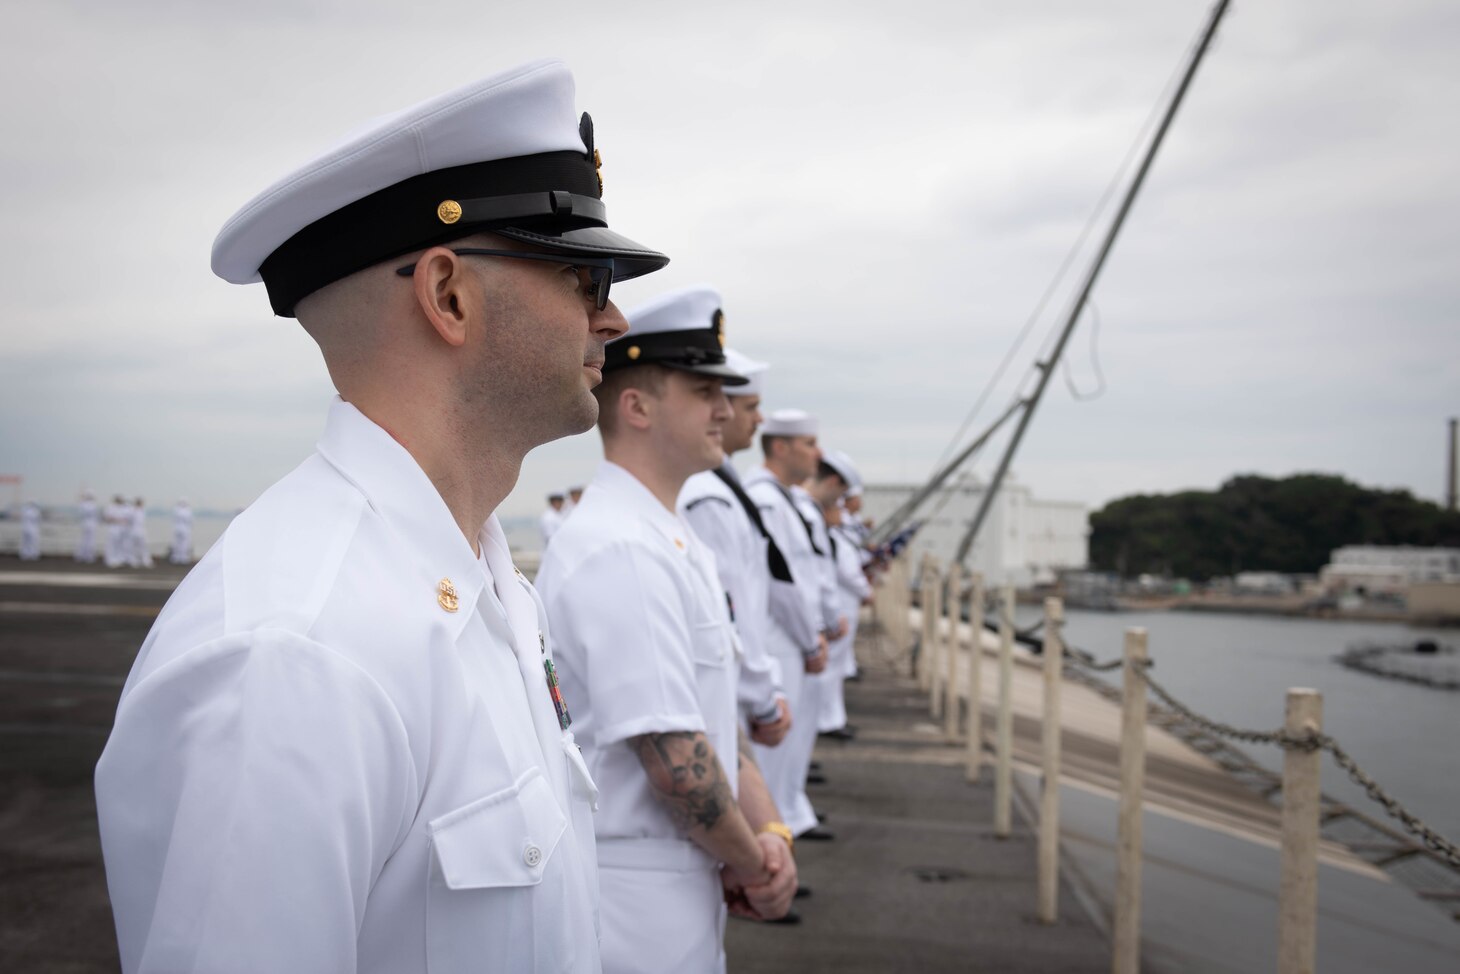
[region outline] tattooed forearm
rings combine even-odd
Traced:
[[[735,799],[719,761],[703,732],[676,731],[641,735],[630,740],[648,776],[656,797],[681,829],[713,829],[733,806]]]

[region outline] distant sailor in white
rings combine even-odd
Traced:
[[[153,566],[153,561],[146,535],[146,511],[144,499],[138,496],[127,514],[126,532],[123,541],[124,563],[130,567],[149,568]]]
[[[539,519],[539,526],[544,550],[553,535],[561,525],[563,519],[564,497],[561,493],[548,494],[548,508],[544,510]]]
[[[870,598],[871,589],[863,571],[860,540],[857,534],[843,523],[842,501],[846,492],[860,483],[860,475],[846,454],[836,450],[826,450],[810,490],[820,505],[826,523],[835,572],[837,611],[844,623],[842,636],[830,642],[822,709],[818,717],[818,733],[841,739],[850,739],[856,735],[847,722],[844,681],[856,671],[854,647],[860,608]]]
[[[96,539],[100,512],[92,490],[84,490],[78,505],[79,534],[74,556],[75,561],[88,564],[95,562],[97,555]]]
[[[596,389],[605,459],[572,516],[552,540],[537,578],[557,640],[562,684],[574,693],[576,726],[590,767],[603,792],[596,824],[602,895],[604,974],[672,974],[725,971],[723,936],[727,900],[738,914],[770,920],[786,914],[797,885],[790,837],[739,734],[736,704],[737,640],[713,556],[675,512],[675,501],[686,478],[722,463],[721,428],[730,413],[721,385],[745,381],[726,366],[720,343],[718,295],[704,287],[671,293],[629,314],[631,332],[607,345],[604,383]]]
[[[781,666],[767,647],[771,586],[793,584],[784,556],[769,538],[753,500],[746,493],[730,457],[751,446],[762,419],[760,407],[768,365],[726,348],[726,365],[749,379],[745,385],[725,387],[732,413],[723,426],[722,444],[727,458],[718,468],[690,476],[680,493],[676,506],[683,517],[714,554],[719,577],[730,599],[734,622],[743,649],[737,690],[741,714],[754,742],[768,747],[781,743],[794,720],[782,684]]]
[[[744,476],[745,489],[754,500],[769,535],[784,555],[795,584],[772,587],[767,645],[780,667],[783,687],[794,719],[787,737],[775,749],[755,745],[755,754],[778,807],[797,837],[826,838],[831,833],[818,827],[818,820],[804,789],[816,736],[816,716],[820,710],[819,685],[807,678],[825,670],[829,639],[822,602],[822,569],[809,526],[794,502],[791,489],[814,474],[821,455],[817,443],[818,422],[800,409],[772,412],[762,427],[761,442],[765,463]]]
[[[119,493],[105,509],[103,519],[106,525],[106,533],[104,551],[104,563],[109,569],[123,566],[127,561],[126,544],[131,522],[131,507]]]
[[[20,513],[20,535],[18,555],[20,560],[25,561],[40,560],[40,538],[41,510],[34,501],[26,501],[22,507]]]
[[[172,540],[169,555],[169,561],[174,564],[190,564],[193,559],[192,546],[193,512],[186,498],[179,498],[174,507],[172,514]]]
[[[592,426],[603,343],[627,328],[608,295],[614,281],[659,269],[668,259],[607,229],[591,119],[575,114],[573,77],[561,62],[539,61],[485,79],[384,119],[284,178],[236,213],[214,241],[213,270],[232,283],[264,282],[276,314],[296,318],[320,348],[337,391],[316,451],[239,516],[181,584],[152,629],[127,681],[96,779],[100,831],[124,972],[221,971],[297,974],[600,972],[597,882],[591,810],[596,788],[574,741],[569,706],[555,676],[552,633],[533,587],[514,566],[495,509],[511,490],[528,450]]]

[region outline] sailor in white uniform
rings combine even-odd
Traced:
[[[88,564],[95,562],[97,555],[96,539],[100,512],[92,490],[84,490],[78,505],[79,534],[74,556],[75,561]]]
[[[766,647],[771,585],[794,585],[784,557],[767,533],[754,501],[747,494],[729,457],[751,445],[762,418],[759,408],[768,365],[726,348],[726,365],[749,380],[745,385],[725,387],[732,414],[723,427],[722,444],[727,458],[718,468],[693,475],[686,482],[676,503],[680,514],[714,553],[719,577],[730,599],[733,619],[742,647],[738,685],[740,713],[753,741],[767,747],[781,743],[793,720],[781,682],[781,666]]]
[[[119,493],[106,507],[103,513],[103,519],[106,525],[106,532],[104,548],[104,564],[109,568],[118,568],[126,563],[126,544],[130,523],[130,507]]]
[[[41,510],[34,501],[25,501],[20,512],[20,535],[18,555],[20,560],[25,561],[40,560],[40,536]]]
[[[144,499],[138,496],[127,513],[126,531],[123,542],[124,563],[130,567],[149,568],[154,565],[146,533],[146,511]]]
[[[580,485],[576,485],[568,488],[568,496],[564,504],[560,513],[560,521],[566,521],[578,504],[584,492],[584,487]]]
[[[860,608],[870,598],[871,590],[863,571],[860,542],[855,534],[843,524],[841,503],[846,492],[860,482],[860,476],[849,457],[840,451],[828,450],[823,452],[822,462],[811,490],[821,506],[821,512],[826,522],[834,565],[839,616],[845,621],[845,633],[830,643],[823,705],[818,718],[819,734],[841,739],[850,739],[856,735],[846,720],[844,681],[855,672],[854,644]]]
[[[573,694],[580,742],[603,795],[596,825],[601,882],[604,974],[640,974],[725,971],[723,935],[726,900],[745,917],[772,919],[785,915],[797,885],[790,837],[739,734],[735,689],[738,643],[712,553],[674,511],[685,478],[722,462],[721,427],[730,413],[721,385],[745,381],[726,366],[720,343],[718,294],[704,287],[671,293],[629,314],[630,333],[606,346],[605,380],[597,391],[605,459],[572,515],[547,550],[537,578],[556,638],[562,685]]]
[[[811,531],[794,501],[790,489],[814,474],[820,455],[816,439],[818,424],[814,417],[800,410],[782,410],[771,414],[763,425],[761,442],[766,463],[744,477],[745,490],[755,501],[765,527],[786,559],[794,584],[772,587],[766,646],[780,665],[783,687],[793,715],[791,730],[777,748],[755,747],[755,754],[775,801],[797,837],[827,838],[831,833],[818,827],[818,820],[804,789],[816,735],[816,718],[820,705],[817,684],[807,678],[825,670],[829,636],[823,603],[823,579],[819,553],[812,543]]]
[[[563,517],[564,497],[562,493],[553,493],[548,495],[548,506],[539,517],[539,526],[544,551],[548,543],[561,525]]]
[[[496,75],[383,120],[278,182],[228,221],[213,246],[214,272],[236,284],[262,279],[276,313],[297,319],[320,347],[337,390],[317,451],[239,516],[175,591],[138,654],[95,776],[100,828],[123,971],[297,972],[599,972],[596,869],[590,809],[596,791],[573,739],[542,604],[512,561],[494,509],[511,490],[523,456],[536,445],[592,426],[603,343],[627,327],[607,295],[614,280],[659,269],[668,259],[606,229],[591,121],[575,116],[573,78],[562,63],[544,60]]]
[[[862,503],[865,487],[858,472],[859,480],[850,487],[843,498],[841,528],[853,542],[860,564],[861,576],[868,584],[868,594],[864,602],[870,599],[872,570],[874,555],[866,546],[871,533],[871,524],[861,516]],[[846,679],[854,681],[859,678],[859,669],[856,655],[854,651],[846,657]],[[853,613],[849,618],[854,637],[857,624],[857,614]],[[844,594],[848,591],[844,586]]]
[[[193,512],[186,498],[179,498],[172,512],[172,541],[168,560],[174,564],[189,564],[193,561],[192,539]]]

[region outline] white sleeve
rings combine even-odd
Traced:
[[[737,686],[737,700],[756,718],[772,719],[777,711],[777,699],[781,694],[779,669],[765,649],[763,627],[765,620],[750,619],[746,610],[749,602],[744,593],[748,572],[769,572],[768,564],[745,565],[737,543],[741,533],[738,520],[745,516],[722,497],[710,495],[681,506],[681,514],[695,533],[715,555],[717,571],[722,584],[730,596],[736,630],[740,640],[742,655]]]
[[[803,592],[803,586],[815,590],[819,580],[796,578],[791,584],[771,579],[769,598],[771,615],[802,649],[805,654],[813,654],[817,648],[819,634],[823,628],[812,604]],[[790,561],[790,553],[793,549],[788,530],[804,531],[802,524],[789,525],[788,521],[793,515],[781,504],[757,504],[758,508],[768,532]]]
[[[416,805],[416,779],[403,723],[377,683],[344,657],[293,632],[264,630],[214,639],[142,680],[123,699],[95,777],[100,831],[123,968],[128,973],[173,971],[353,972],[356,968],[356,937],[372,884],[408,830]]]

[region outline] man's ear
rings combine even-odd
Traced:
[[[617,403],[619,422],[629,427],[640,430],[646,429],[651,425],[655,403],[655,398],[643,389],[630,386],[620,392]]]
[[[449,345],[459,347],[467,341],[468,323],[484,297],[480,279],[468,269],[460,257],[445,247],[432,247],[418,259],[412,279],[413,295],[425,318],[437,335]]]

